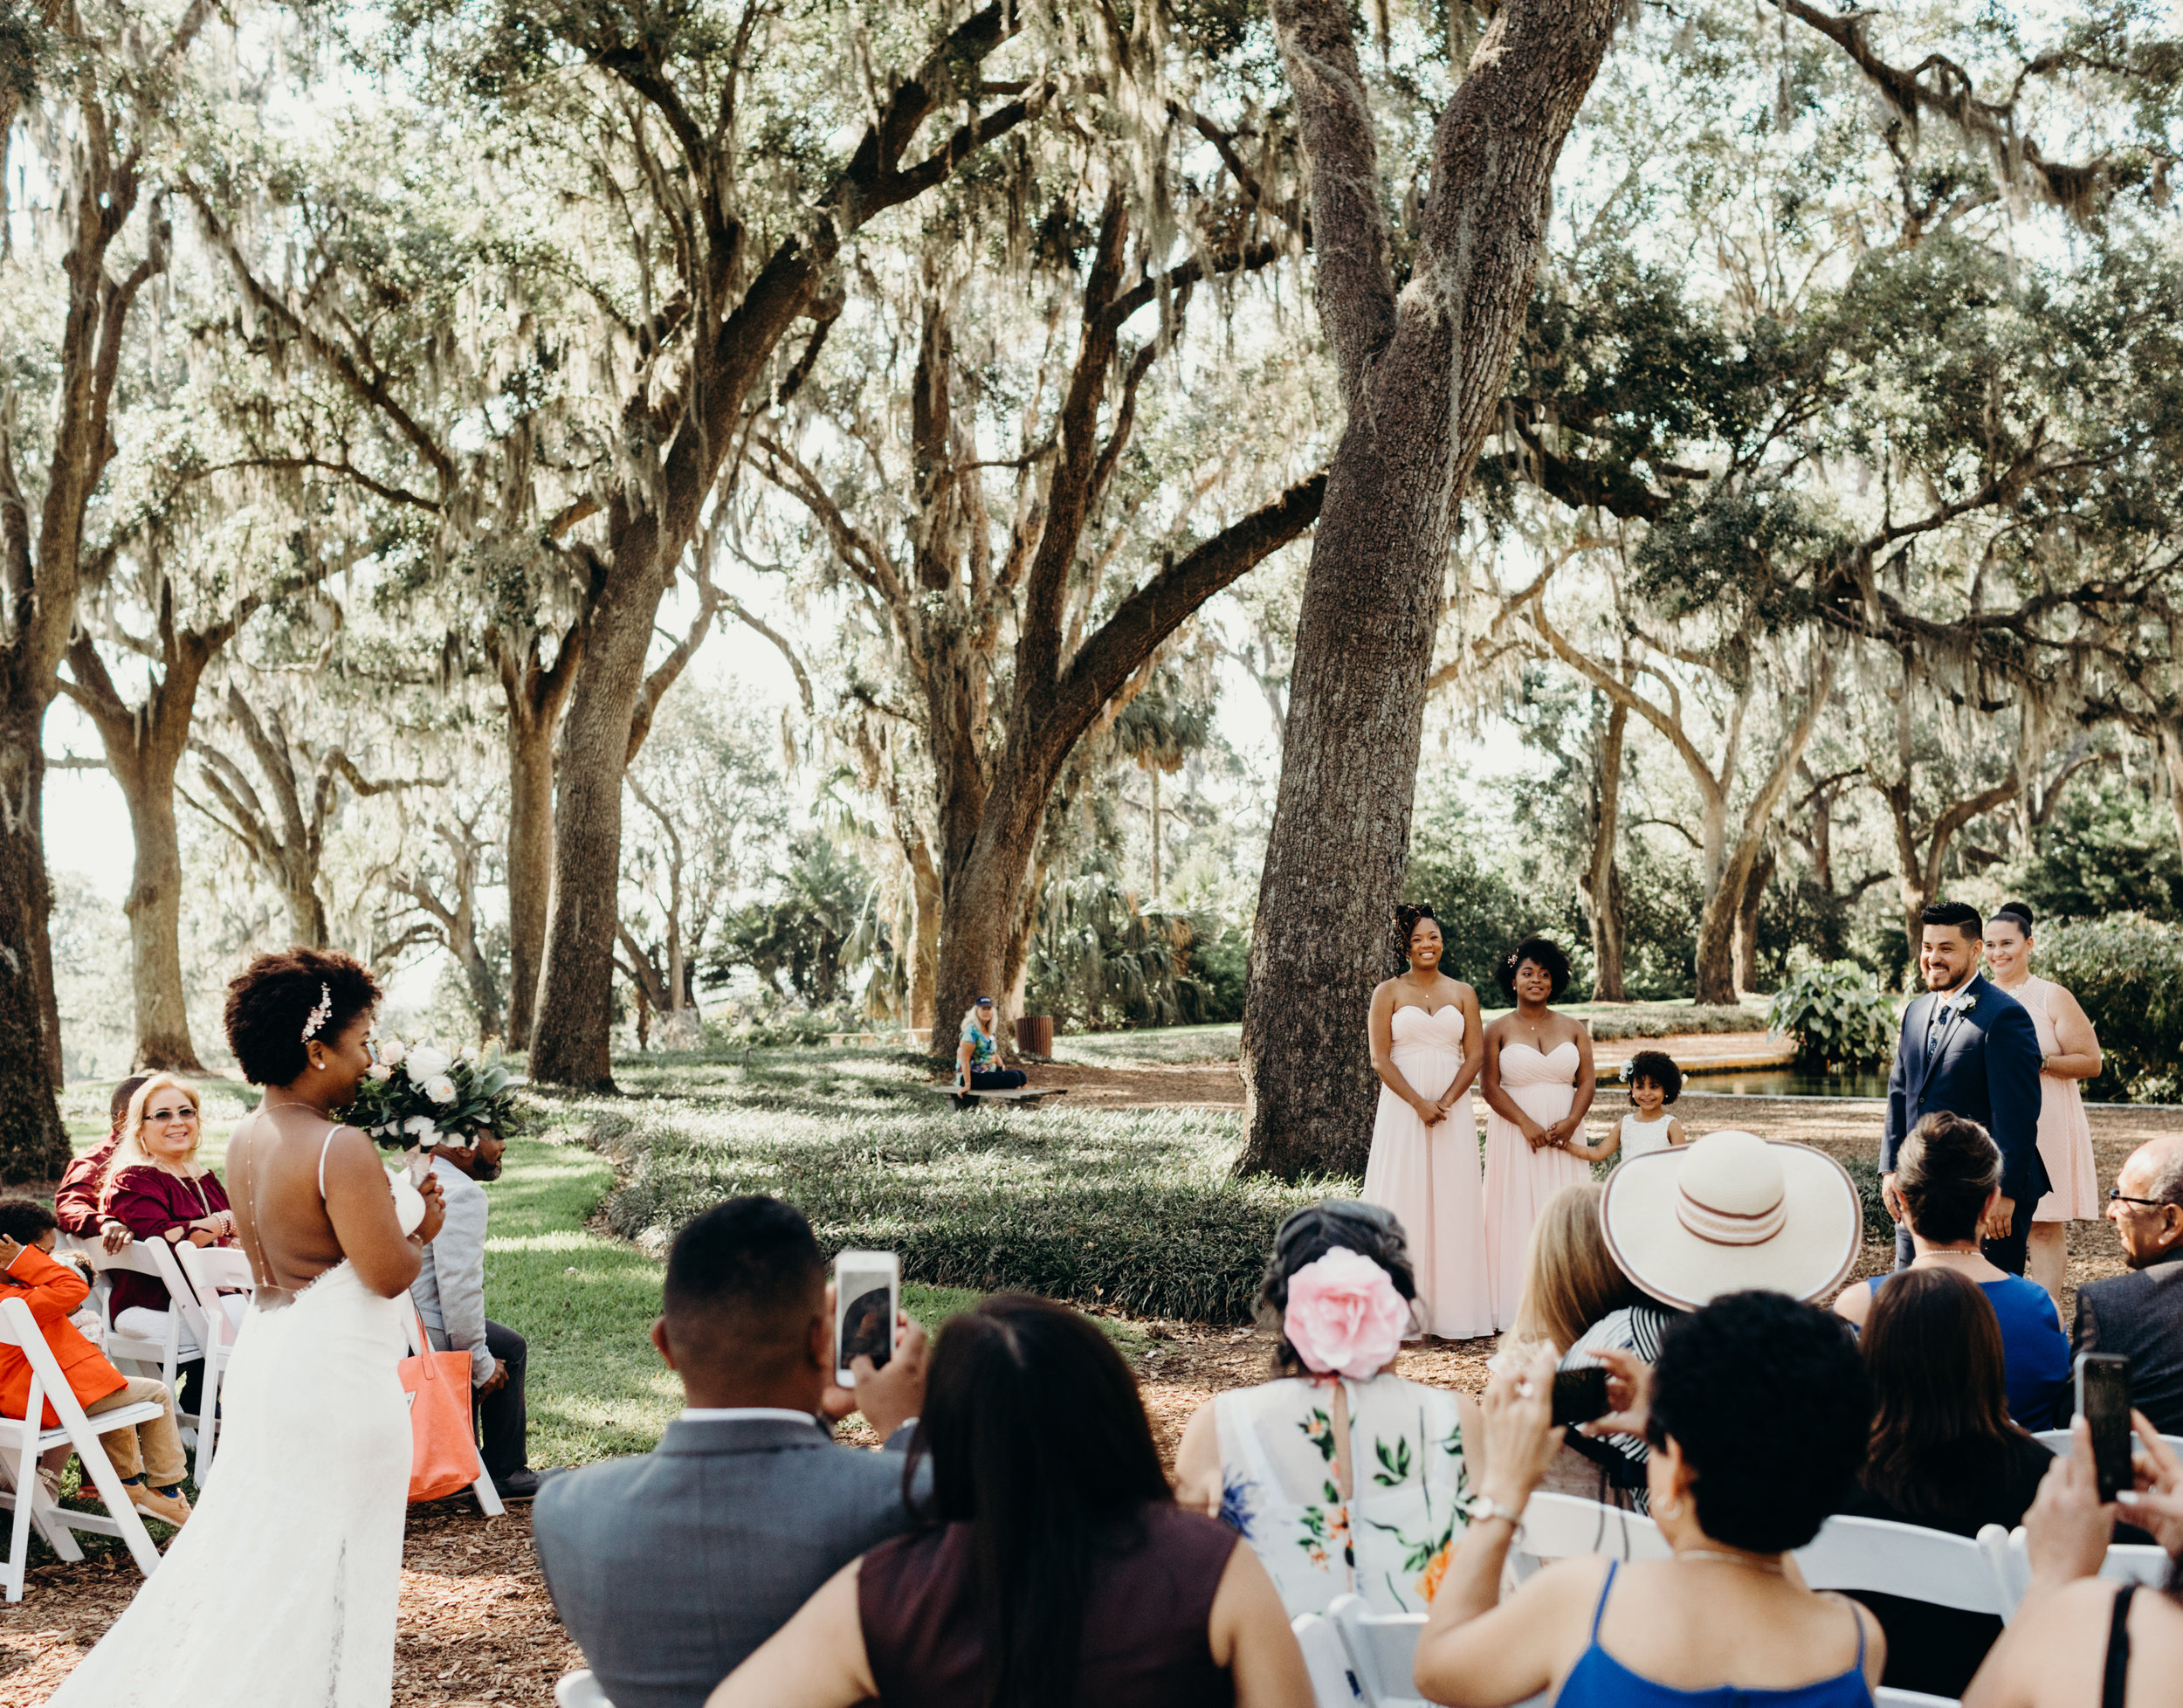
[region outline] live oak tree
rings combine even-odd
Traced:
[[[1345,0],[1272,0],[1271,17],[1295,99],[1296,131],[1307,171],[1320,317],[1336,362],[1348,421],[1332,462],[1302,601],[1277,805],[1257,909],[1243,1047],[1247,1134],[1241,1169],[1290,1176],[1363,1166],[1374,1088],[1361,1021],[1372,986],[1388,970],[1388,919],[1402,876],[1426,691],[1450,542],[1466,480],[1498,413],[1512,351],[1530,300],[1554,167],[1572,121],[1597,72],[1620,8],[1611,0],[1509,0],[1498,9],[1433,129],[1407,279],[1396,276],[1374,111]]]
[[[117,449],[114,415],[133,315],[169,261],[171,233],[167,173],[172,115],[187,103],[189,52],[213,10],[200,0],[173,7],[41,4],[12,15],[0,78],[0,179],[9,176],[5,151],[25,116],[55,196],[33,224],[43,241],[6,258],[4,290],[35,306],[23,323],[35,347],[11,350],[9,378],[0,389],[0,1181],[57,1175],[71,1154],[55,1098],[62,1062],[47,925],[50,899],[43,837],[44,727],[73,633],[85,561],[100,548],[96,498]]]

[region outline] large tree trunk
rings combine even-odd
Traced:
[[[908,966],[907,1025],[914,1029],[936,1029],[936,994],[941,903],[940,880],[926,842],[921,836],[905,849],[909,881],[910,932]]]
[[[507,753],[510,795],[506,861],[508,902],[510,977],[506,1038],[511,1050],[527,1050],[547,928],[554,848],[553,806],[554,728],[566,688],[553,699],[547,717],[525,696],[508,695]]]
[[[1770,843],[1761,851],[1747,880],[1738,914],[1735,948],[1737,988],[1740,995],[1749,995],[1758,990],[1757,938],[1759,917],[1765,891],[1776,868],[1777,857]]]
[[[1385,969],[1388,921],[1404,868],[1427,680],[1458,501],[1496,410],[1533,282],[1553,167],[1575,113],[1596,73],[1618,7],[1615,0],[1510,0],[1498,10],[1434,136],[1432,180],[1411,282],[1397,298],[1389,268],[1374,121],[1345,0],[1273,0],[1272,17],[1292,87],[1311,182],[1319,310],[1339,367],[1348,422],[1333,460],[1302,599],[1278,795],[1256,919],[1243,1045],[1247,1138],[1239,1168],[1288,1177],[1363,1168],[1375,1090],[1364,1026],[1370,991]]]
[[[190,1038],[179,940],[182,873],[175,802],[176,754],[147,753],[133,777],[116,771],[129,810],[134,850],[132,885],[125,909],[130,925],[135,1026],[134,1065],[138,1071],[170,1071],[190,1074],[203,1073]]]
[[[2166,767],[2168,785],[2168,800],[2175,826],[2180,847],[2183,847],[2183,720],[2162,719],[2158,727],[2159,747]]]
[[[537,1081],[591,1089],[611,1089],[612,952],[617,932],[622,809],[633,717],[644,682],[644,661],[667,577],[654,563],[622,561],[630,556],[657,557],[658,528],[656,518],[644,513],[616,520],[616,563],[593,610],[583,661],[572,686],[563,728],[554,819],[554,866],[549,923],[531,1042],[530,1074]]]
[[[1619,831],[1619,797],[1628,721],[1628,706],[1618,701],[1611,705],[1599,746],[1593,807],[1593,849],[1591,863],[1583,884],[1583,901],[1589,927],[1595,970],[1591,998],[1594,1002],[1626,1002],[1624,975],[1624,932],[1622,888],[1616,856]]]
[[[70,1160],[71,1149],[55,1098],[61,1067],[57,1010],[52,983],[47,920],[51,900],[42,839],[44,699],[18,693],[0,706],[0,1037],[7,1041],[0,1051],[0,1181],[10,1184],[58,1177]]]

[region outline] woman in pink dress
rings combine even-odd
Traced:
[[[1421,1333],[1454,1340],[1492,1333],[1476,1133],[1467,1095],[1484,1060],[1478,1001],[1474,988],[1440,972],[1443,935],[1428,906],[1397,908],[1395,924],[1410,966],[1406,973],[1382,982],[1374,991],[1368,1022],[1372,1058],[1381,1084],[1362,1199],[1391,1210],[1402,1226],[1415,1269]]]
[[[1587,1028],[1548,1006],[1565,991],[1571,974],[1567,955],[1550,940],[1532,936],[1502,956],[1496,976],[1517,1007],[1486,1028],[1481,1087],[1488,1107],[1484,1157],[1485,1244],[1495,1328],[1512,1326],[1522,1292],[1526,1251],[1532,1228],[1542,1206],[1563,1188],[1591,1180],[1589,1166],[1567,1148],[1580,1129],[1596,1092],[1592,1043]]]
[[[2027,1254],[2026,1272],[2059,1303],[2067,1266],[2067,1223],[2072,1220],[2097,1220],[2105,1214],[2079,1083],[2100,1073],[2104,1061],[2094,1027],[2072,994],[2066,988],[2031,974],[2032,912],[2025,903],[2011,901],[1996,913],[1985,928],[1984,954],[1993,982],[2023,1005],[2035,1023],[2042,1059],[2037,1144],[2052,1186],[2035,1208]]]

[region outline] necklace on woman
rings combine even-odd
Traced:
[[[1708,1560],[1729,1564],[1762,1572],[1778,1577],[1786,1576],[1785,1565],[1779,1560],[1769,1560],[1750,1555],[1726,1551],[1698,1548],[1685,1548],[1674,1551],[1673,1558],[1677,1561]]]

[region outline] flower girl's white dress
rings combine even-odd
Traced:
[[[367,1288],[345,1258],[278,1309],[246,1312],[219,1394],[222,1419],[214,1460],[191,1517],[127,1610],[50,1700],[48,1708],[385,1708],[391,1697],[394,1639],[413,1441],[399,1374],[405,1299],[387,1299]],[[389,1177],[404,1233],[422,1222],[424,1201],[404,1177]]]

